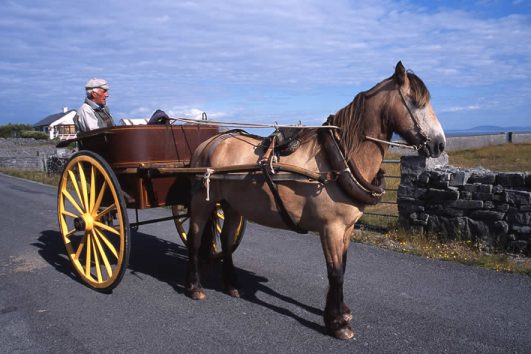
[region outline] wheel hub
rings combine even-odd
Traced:
[[[94,223],[94,219],[90,213],[86,213],[82,215],[74,220],[74,226],[76,230],[81,231],[92,231],[93,229]]]

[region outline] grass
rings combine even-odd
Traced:
[[[365,230],[356,230],[352,238],[352,241],[376,246],[405,253],[412,254],[432,259],[457,262],[462,264],[479,266],[499,272],[507,272],[531,275],[531,259],[527,257],[505,253],[489,251],[482,243],[474,243],[470,241],[442,240],[434,235],[423,234],[409,230],[396,228],[385,233],[378,233]]]
[[[21,170],[12,169],[8,168],[0,168],[0,173],[38,182],[45,184],[57,186],[59,181],[59,175],[49,175],[45,172],[41,171]]]
[[[495,171],[511,172],[512,171],[522,171],[531,172],[531,144],[505,144],[486,147],[478,149],[462,150],[449,153],[449,164],[460,167],[472,168],[480,166]]]

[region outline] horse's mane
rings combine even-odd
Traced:
[[[354,153],[365,137],[365,131],[367,127],[364,124],[365,99],[370,96],[385,83],[395,78],[392,76],[377,84],[369,90],[358,93],[350,104],[341,109],[334,115],[330,116],[327,124],[338,126],[340,129],[339,133],[341,142],[346,157]],[[408,70],[407,74],[410,85],[410,97],[414,105],[418,108],[423,108],[430,100],[430,94],[424,82],[416,75]]]

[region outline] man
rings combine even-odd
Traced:
[[[114,125],[112,116],[111,116],[106,103],[108,95],[109,85],[104,79],[91,79],[85,84],[86,94],[86,98],[84,102],[78,110],[75,118],[75,122],[78,132],[86,132],[95,129],[110,127]]]

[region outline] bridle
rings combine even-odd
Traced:
[[[422,127],[418,118],[411,109],[408,104],[403,93],[400,87],[398,89],[401,99],[409,114],[415,126],[416,133],[423,139],[420,143],[416,145],[412,145],[399,142],[383,140],[368,136],[364,137],[368,140],[389,145],[392,146],[396,146],[401,148],[405,148],[412,149],[417,151],[421,149],[426,146],[430,139],[427,135]]]

